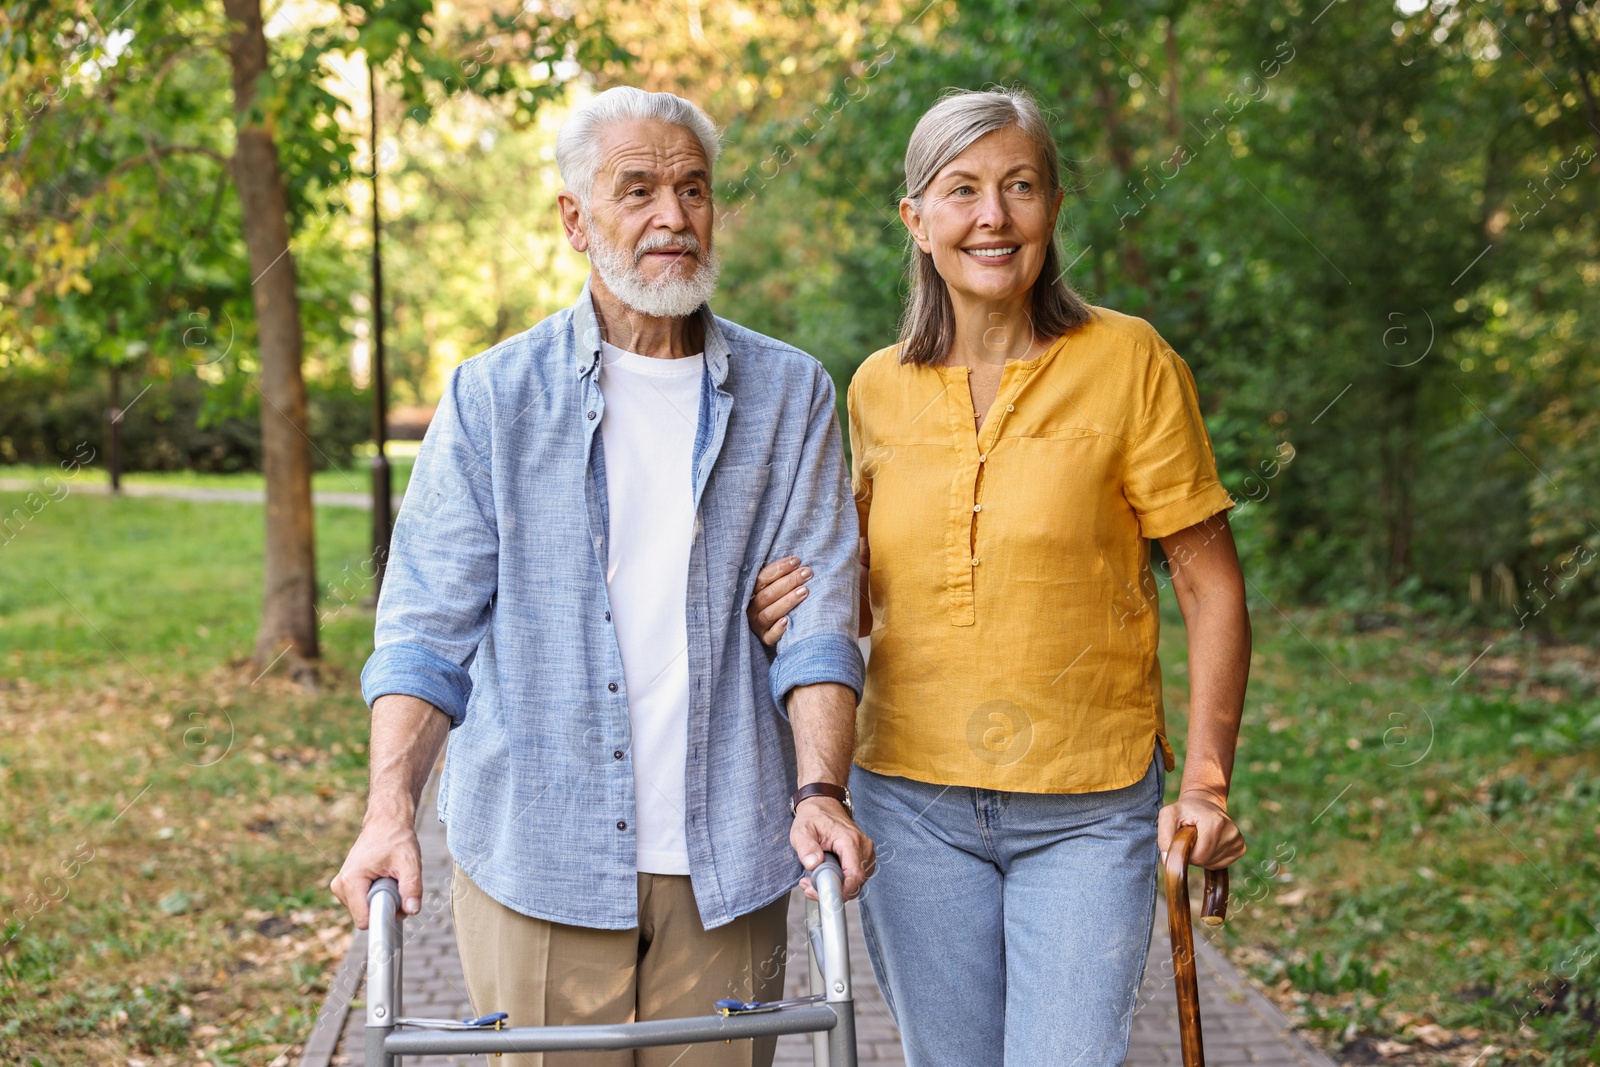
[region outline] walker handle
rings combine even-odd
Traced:
[[[841,861],[834,852],[824,852],[823,860],[808,873],[818,896],[819,920],[816,940],[822,949],[821,958],[817,961],[825,982],[826,999],[834,1003],[853,999],[844,916],[845,912],[844,881]]]
[[[837,882],[837,886],[830,886],[827,894],[831,897],[836,890],[839,897],[839,902],[843,904],[843,877],[842,862],[835,852],[825,851],[821,862],[813,869],[807,873],[812,880],[813,887],[816,888],[820,899],[824,893],[819,883],[819,876],[825,873]]]
[[[387,892],[393,896],[397,905],[399,901],[399,892],[397,880],[391,877],[381,877],[374,880],[369,887],[367,894],[369,909],[375,895],[380,892]]]
[[[395,1058],[385,1050],[386,1037],[393,1031],[401,1012],[402,943],[400,930],[401,910],[399,886],[395,878],[383,877],[372,882],[367,893],[369,909],[366,980],[366,1062],[369,1067],[392,1067]]]

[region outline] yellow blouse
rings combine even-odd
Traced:
[[[1165,728],[1157,651],[1159,623],[1148,541],[1186,529],[1234,505],[1219,479],[1190,369],[1146,321],[1098,307],[1091,320],[1036,358],[1006,363],[994,405],[977,433],[966,368],[902,365],[895,347],[876,352],[858,368],[848,391],[854,493],[870,552],[869,591],[874,623],[865,691],[858,713],[857,763],[872,771],[936,784],[1043,793],[1073,793],[1123,788],[1143,778],[1158,742],[1168,771],[1176,766]]]

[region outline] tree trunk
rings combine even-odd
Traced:
[[[1391,592],[1410,574],[1415,476],[1417,464],[1416,427],[1420,412],[1420,383],[1418,375],[1385,369],[1384,422],[1380,492],[1385,537],[1384,580],[1386,589]]]
[[[310,442],[307,433],[307,399],[302,373],[303,346],[294,260],[290,251],[287,206],[276,147],[270,129],[258,124],[245,124],[244,115],[254,100],[257,80],[267,67],[267,51],[259,0],[224,0],[225,13],[237,25],[229,45],[236,113],[240,121],[232,169],[239,195],[252,275],[252,292],[258,327],[263,464],[266,492],[263,616],[254,651],[255,661],[264,668],[287,654],[290,673],[303,684],[314,684],[318,647]]]

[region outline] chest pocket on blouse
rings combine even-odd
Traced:
[[[986,512],[1004,509],[1011,521],[1005,523],[1006,540],[1014,545],[1033,547],[1057,554],[1057,558],[1099,554],[1096,546],[1125,535],[1134,516],[1121,491],[1125,443],[1115,437],[1086,429],[1075,428],[1000,440],[985,470],[981,493]]]

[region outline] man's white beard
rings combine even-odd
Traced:
[[[709,300],[716,287],[720,271],[720,259],[714,248],[706,254],[693,234],[647,237],[632,253],[605,241],[591,224],[589,228],[589,260],[607,287],[624,305],[639,313],[662,318],[681,318],[689,316]],[[648,277],[637,267],[638,255],[663,247],[682,247],[698,254],[698,266],[690,277],[680,277],[676,265],[654,280]]]

